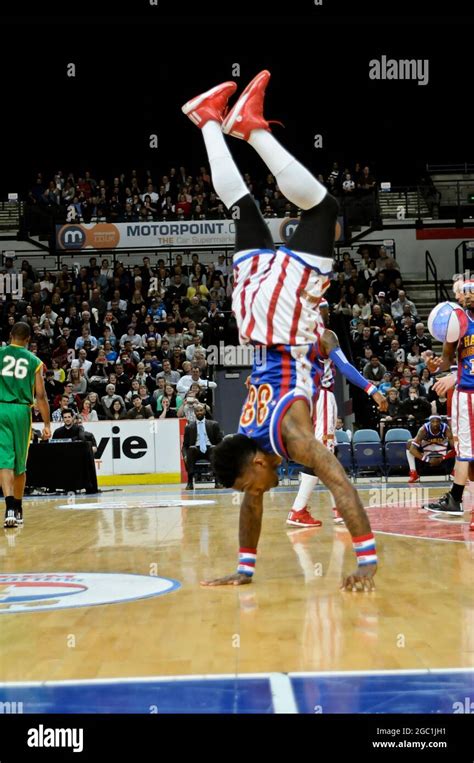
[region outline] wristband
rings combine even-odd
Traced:
[[[237,571],[239,574],[243,574],[249,577],[253,576],[255,569],[256,557],[257,549],[245,548],[239,548],[239,561]]]
[[[352,539],[353,547],[357,557],[358,565],[361,566],[365,566],[371,564],[377,564],[377,558],[374,535],[370,533],[366,535],[357,537]]]

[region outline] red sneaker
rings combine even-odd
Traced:
[[[408,482],[409,484],[417,482],[421,481],[420,480],[420,478],[418,474],[415,470],[410,470]]]
[[[237,89],[237,84],[231,81],[227,81],[207,91],[187,102],[182,108],[183,113],[187,115],[195,125],[201,128],[210,120],[212,120],[222,123],[227,111],[227,104],[229,99]]]
[[[339,524],[345,523],[344,522],[343,518],[341,515],[337,509],[338,508],[334,508],[333,511],[333,517],[334,523]]]
[[[225,119],[222,126],[223,132],[247,141],[252,130],[257,129],[262,129],[270,131],[269,122],[265,120],[263,113],[263,109],[265,90],[271,75],[269,71],[263,69],[250,83],[245,89]]]
[[[322,522],[318,520],[313,518],[306,508],[302,510],[298,511],[291,510],[288,515],[286,522],[289,525],[303,527],[318,527],[322,526]]]

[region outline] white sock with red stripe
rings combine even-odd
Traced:
[[[307,507],[311,494],[318,481],[317,477],[303,473],[301,473],[301,480],[299,490],[292,507],[292,510],[296,512],[301,511]]]
[[[216,193],[228,209],[249,192],[227,146],[220,124],[216,121],[210,120],[201,128],[210,164],[213,185]]]
[[[257,152],[275,177],[279,188],[282,193],[291,203],[304,210],[308,210],[322,202],[327,193],[327,189],[301,164],[281,145],[271,133],[263,129],[254,129],[250,134],[248,142]]]
[[[407,451],[407,458],[409,465],[411,471],[417,471],[416,466],[416,460],[412,453],[411,453]]]

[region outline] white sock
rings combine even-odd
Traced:
[[[301,480],[299,490],[293,505],[292,510],[297,512],[303,510],[308,504],[312,492],[315,486],[318,482],[318,478],[314,476],[305,473],[301,473]]]
[[[263,129],[255,129],[250,134],[248,142],[257,152],[275,177],[279,188],[283,195],[292,203],[303,210],[307,210],[319,204],[327,194],[327,189],[301,164],[281,145],[271,133]]]
[[[226,207],[230,207],[249,192],[227,146],[220,124],[216,121],[210,120],[201,128],[210,164],[213,185],[216,192]]]
[[[409,465],[411,471],[417,471],[416,466],[416,462],[415,457],[411,453],[407,451],[407,458]]]

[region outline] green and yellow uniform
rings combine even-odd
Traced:
[[[34,400],[35,376],[43,362],[26,348],[14,345],[9,345],[0,349],[0,469],[13,469],[16,475],[25,473],[29,445],[31,436],[31,410]]]

